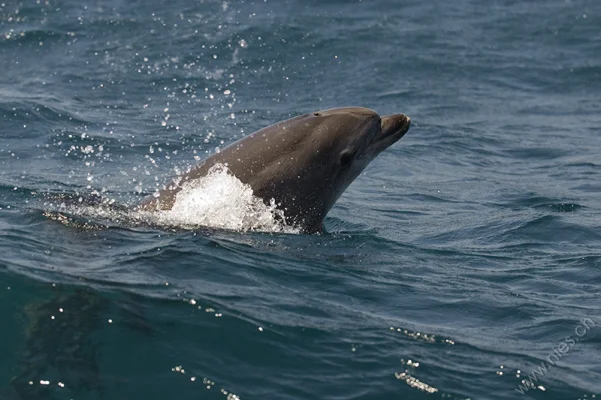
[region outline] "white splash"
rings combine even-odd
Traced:
[[[141,212],[154,224],[166,226],[175,226],[186,229],[194,228],[200,226],[239,231],[257,231],[298,233],[297,229],[284,225],[284,215],[282,211],[277,209],[273,198],[270,205],[266,205],[263,200],[255,196],[250,186],[244,184],[229,172],[226,166],[218,164],[211,168],[206,176],[201,178],[184,183],[181,190],[177,195],[172,210],[151,212]]]

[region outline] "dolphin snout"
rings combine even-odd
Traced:
[[[409,129],[411,122],[410,118],[404,114],[395,114],[393,115],[385,116],[381,118],[381,135],[377,136],[370,147],[370,151],[373,157],[402,138]]]
[[[382,133],[384,137],[393,136],[397,137],[395,141],[401,138],[408,130],[410,126],[411,122],[410,118],[404,114],[394,114],[388,116],[382,117],[381,128],[382,126]]]

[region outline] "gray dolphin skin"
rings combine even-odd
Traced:
[[[183,183],[205,176],[211,167],[217,164],[226,165],[231,173],[243,183],[250,185],[254,194],[268,203],[274,199],[278,209],[283,210],[286,224],[299,227],[304,234],[322,232],[324,218],[342,193],[376,156],[385,149],[399,140],[410,128],[410,118],[403,114],[398,114],[381,117],[373,110],[360,107],[346,107],[325,110],[298,116],[264,128],[235,142],[226,148],[202,161],[159,192],[144,199],[137,209],[148,211],[170,210]]]

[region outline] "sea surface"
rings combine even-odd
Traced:
[[[457,1],[317,1],[1,0],[0,5],[0,399],[180,399],[328,399],[592,399],[601,397],[601,6],[599,0]],[[281,120],[315,110],[351,105],[370,107],[381,114],[406,113],[414,122],[406,137],[382,153],[347,190],[325,219],[325,234],[313,235],[227,228],[222,219],[197,228],[131,224],[126,213],[95,213],[89,196],[111,199],[115,205],[132,206],[199,160],[249,133]],[[79,203],[88,207],[82,214],[59,211],[63,202]]]

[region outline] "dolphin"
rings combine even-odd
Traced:
[[[361,107],[344,107],[304,114],[266,127],[239,140],[201,162],[156,193],[145,198],[136,208],[143,211],[171,210],[184,183],[204,177],[215,164],[224,164],[235,177],[252,188],[254,194],[268,204],[274,200],[277,208],[283,211],[286,224],[297,227],[304,233],[317,233],[323,231],[323,220],[342,193],[377,155],[403,137],[410,127],[410,118],[402,113],[381,117],[373,110]]]

